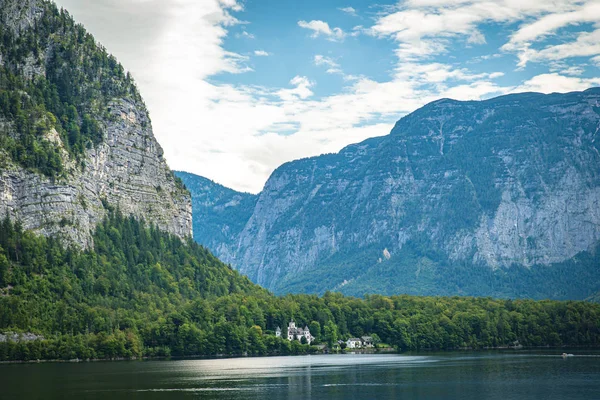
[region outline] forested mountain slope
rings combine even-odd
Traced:
[[[597,251],[600,239],[600,88],[580,92],[546,95],[534,93],[516,94],[483,101],[462,102],[446,99],[436,101],[401,119],[388,136],[370,139],[332,154],[290,162],[276,169],[261,192],[251,217],[236,223],[245,229],[219,243],[206,243],[214,252],[255,281],[278,293],[291,292],[322,293],[328,289],[350,294],[378,293],[387,294],[465,295],[570,299],[584,299],[600,289],[600,259]],[[230,215],[213,214],[212,218],[232,219]]]
[[[0,223],[0,360],[73,359],[182,355],[300,354],[316,350],[299,342],[275,337],[274,329],[286,326],[292,317],[302,326],[308,325],[317,341],[332,346],[338,340],[356,336],[371,335],[401,350],[473,348],[519,344],[526,346],[600,346],[600,305],[592,303],[518,300],[494,300],[487,298],[428,298],[405,296],[386,297],[375,295],[360,299],[329,293],[321,297],[306,295],[274,296],[220,262],[205,249],[189,240],[186,244],[179,238],[115,211],[107,210],[108,215],[93,233],[94,248],[85,251],[65,248],[57,240],[36,235],[7,219]],[[4,334],[17,340],[3,340]]]
[[[193,223],[194,238],[199,243],[218,253],[222,259],[229,259],[235,250],[234,240],[238,237],[254,210],[258,196],[247,193],[241,193],[225,187],[205,178],[190,173],[175,171],[175,175],[180,178],[192,195]]]
[[[104,203],[119,207],[125,213],[142,217],[181,237],[192,235],[190,197],[174,177],[163,157],[163,151],[154,138],[148,112],[131,77],[118,62],[63,10],[59,11],[53,2],[42,0],[0,0],[0,215],[10,214],[21,221],[24,227],[49,236],[59,235],[71,242],[84,246],[90,245],[91,233],[106,214]]]

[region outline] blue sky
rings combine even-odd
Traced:
[[[237,53],[249,56],[248,65],[254,69],[251,73],[229,76],[222,74],[216,77],[215,81],[285,87],[292,76],[305,75],[318,82],[313,91],[317,97],[334,93],[343,89],[346,84],[341,75],[327,74],[326,65],[318,66],[314,60],[315,55],[323,55],[343,65],[346,73],[356,75],[366,74],[374,79],[381,80],[387,79],[395,64],[394,45],[391,41],[382,41],[370,36],[354,37],[347,36],[342,40],[328,41],[326,37],[312,38],[313,31],[302,28],[298,25],[298,21],[326,20],[331,27],[338,27],[350,33],[354,26],[366,23],[375,16],[380,7],[365,5],[364,16],[349,14],[339,9],[349,5],[344,2],[328,2],[324,7],[322,1],[311,1],[301,2],[302,6],[286,7],[277,6],[277,1],[246,2],[245,11],[239,16],[252,23],[234,27],[231,34],[224,41],[224,47]],[[270,53],[268,57],[252,57],[257,48]]]
[[[238,190],[258,192],[272,171],[285,161],[339,150],[346,145],[388,133],[397,119],[425,104],[442,97],[476,100],[519,91],[566,92],[600,85],[600,0],[412,0],[396,2],[343,1],[201,0],[58,0],[132,72],[148,105],[156,134],[171,167],[202,175]]]

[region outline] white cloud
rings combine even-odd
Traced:
[[[450,87],[442,92],[440,97],[449,98],[457,100],[478,100],[506,93],[508,89],[499,86],[489,81],[484,80],[480,81],[476,81],[468,84],[462,84]]]
[[[332,74],[337,74],[344,75],[344,74],[339,64],[332,59],[332,58],[321,55],[315,55],[314,60],[315,65],[320,66],[325,66],[329,68],[326,71],[327,73]]]
[[[406,79],[417,82],[423,85],[428,84],[438,84],[450,81],[461,81],[470,82],[474,81],[495,79],[504,75],[500,72],[472,74],[468,69],[464,68],[458,69],[446,64],[436,63],[402,63],[397,66],[395,78],[399,80]]]
[[[557,62],[551,64],[549,68],[550,72],[557,72],[563,75],[574,76],[578,76],[582,75],[585,71],[584,65],[580,66],[581,65],[573,65],[569,66],[569,65],[563,62]]]
[[[512,90],[515,92],[520,92],[529,91],[545,93],[579,91],[588,89],[588,88],[600,85],[600,78],[584,78],[569,76],[564,76],[557,73],[550,73],[538,75],[528,80],[521,85]]]
[[[255,50],[254,53],[255,56],[259,56],[263,57],[270,56],[271,54],[263,50]]]
[[[583,1],[579,0],[525,0],[521,1],[509,0],[457,0],[453,1],[431,0],[410,0],[378,18],[375,24],[368,31],[371,35],[394,38],[399,44],[397,55],[405,59],[418,59],[446,52],[449,38],[466,37],[468,43],[477,44],[484,43],[485,38],[478,29],[479,25],[489,23],[507,23],[523,21],[532,18],[538,18],[542,21],[552,15],[582,10],[576,17],[556,18],[561,21],[535,22],[522,28],[503,49],[507,51],[521,51],[524,44],[566,24],[565,19],[573,23],[593,20],[598,21],[596,0]],[[584,20],[583,14],[587,14]]]
[[[225,9],[231,9],[231,10],[236,12],[240,12],[244,10],[244,8],[243,4],[238,2],[238,0],[218,0],[219,4]],[[142,2],[148,0],[141,0]]]
[[[498,53],[493,53],[495,54],[487,54],[473,57],[471,60],[466,61],[467,64],[479,63],[483,61],[489,60],[502,57],[502,55]]]
[[[362,77],[353,75],[347,74],[343,71],[339,63],[336,62],[333,58],[320,55],[314,55],[314,61],[315,65],[327,67],[326,73],[340,75],[344,81],[349,82],[358,80]]]
[[[341,28],[336,27],[331,29],[328,23],[320,20],[313,20],[309,22],[303,20],[298,22],[298,26],[302,28],[307,29],[313,31],[311,37],[315,38],[321,36],[325,36],[329,40],[334,41],[338,41],[343,40],[346,35]]]
[[[528,48],[523,50],[520,56],[520,66],[524,66],[528,62],[553,61],[576,57],[588,57],[600,54],[600,29],[590,32],[584,32],[579,34],[576,40],[571,42],[548,46],[540,50],[536,50]]]
[[[254,39],[255,39],[255,35],[248,32],[244,30],[240,33],[237,33],[236,36],[237,38]]]
[[[524,67],[530,61],[536,61],[536,56],[539,59],[537,51],[530,49],[533,43],[554,33],[558,30],[567,26],[593,22],[597,24],[600,20],[600,3],[593,1],[575,2],[564,2],[569,4],[565,6],[547,14],[533,22],[524,25],[518,30],[512,34],[510,40],[502,48],[503,50],[517,52],[519,59],[519,66]]]
[[[339,8],[339,10],[350,15],[355,16],[357,15],[357,10],[352,7],[341,7],[343,8]]]
[[[321,55],[315,55],[314,59],[315,65],[320,66],[324,65],[330,67],[334,68],[338,68],[339,64],[332,59],[332,58]]]
[[[314,86],[314,82],[310,81],[307,77],[301,76],[295,76],[290,82],[290,84],[295,87],[292,89],[281,89],[276,93],[281,100],[290,102],[299,99],[306,99],[312,96],[313,92],[309,89]]]
[[[486,43],[486,39],[482,32],[478,30],[474,30],[470,33],[472,34],[467,38],[467,42],[473,44],[484,44]]]
[[[368,33],[370,33],[367,31],[365,32],[365,28],[361,25],[360,25],[353,27],[352,32],[349,33],[349,36],[354,37],[356,37],[364,33]]]

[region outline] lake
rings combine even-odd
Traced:
[[[387,399],[464,399],[469,400],[492,399],[504,400],[529,399],[600,399],[600,353],[596,351],[570,351],[576,355],[565,359],[559,356],[562,350],[549,350],[545,352],[528,352],[520,351],[429,353],[412,355],[398,354],[376,355],[318,355],[314,356],[123,362],[14,364],[0,365],[0,399],[174,399],[185,398],[208,399],[306,399],[312,400]]]

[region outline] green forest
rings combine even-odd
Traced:
[[[375,335],[400,351],[434,349],[478,348],[519,344],[526,346],[600,346],[600,305],[595,303],[518,300],[496,300],[489,298],[390,296],[371,295],[360,299],[330,292],[321,297],[310,295],[291,295],[277,297],[257,286],[217,259],[207,250],[190,239],[185,241],[111,209],[109,215],[97,228],[93,236],[94,247],[87,250],[66,248],[56,239],[46,238],[24,230],[19,222],[4,217],[0,229],[0,332],[31,332],[43,336],[43,340],[0,343],[0,360],[139,358],[143,356],[186,356],[299,354],[315,351],[315,347],[274,337],[276,326],[285,327],[292,317],[301,325],[308,325],[319,343],[332,345],[351,336]]]

